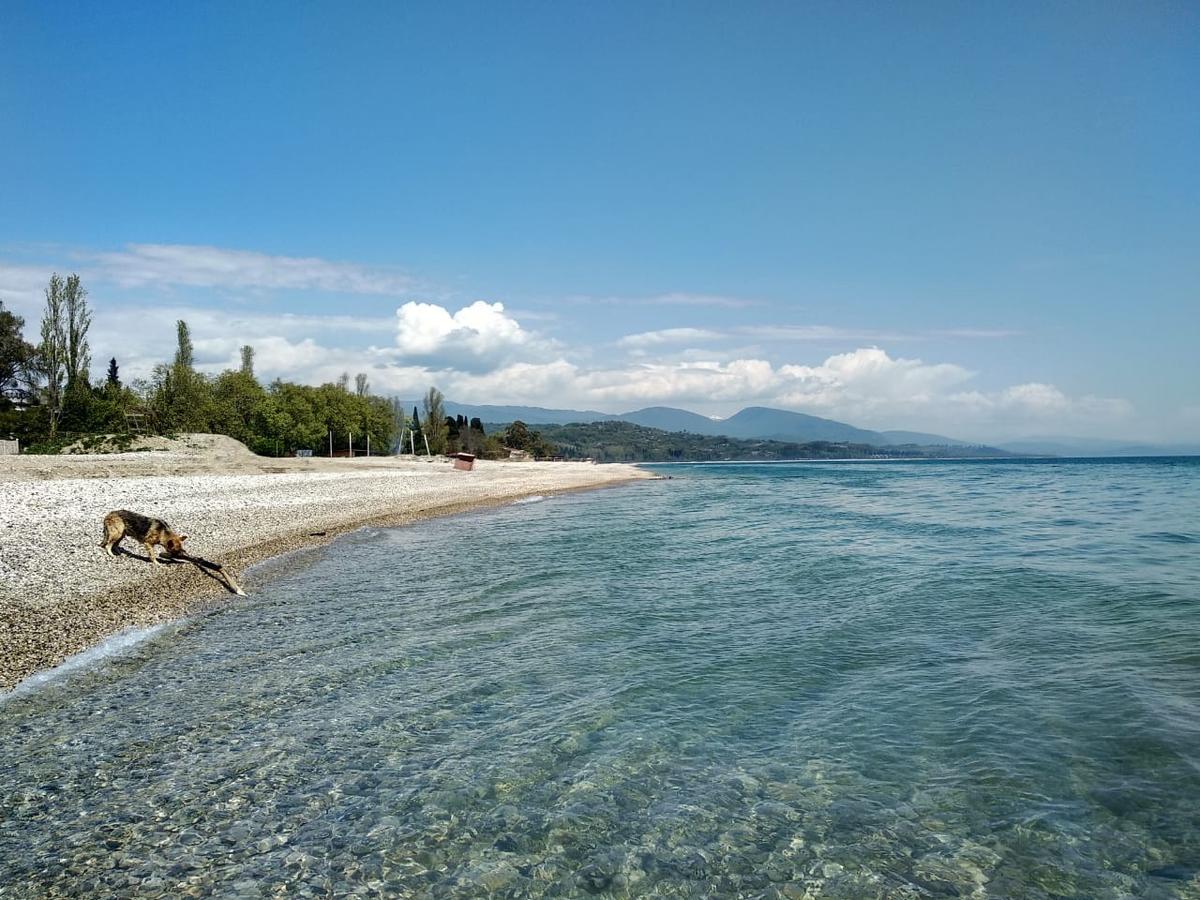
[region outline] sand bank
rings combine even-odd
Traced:
[[[475,472],[459,472],[443,460],[401,458],[281,460],[257,457],[230,439],[200,435],[162,444],[160,451],[117,454],[44,457],[0,457],[0,690],[6,690],[31,673],[52,666],[123,628],[149,625],[185,615],[229,595],[219,582],[185,563],[154,569],[133,541],[124,542],[130,553],[113,559],[99,549],[101,518],[111,509],[126,508],[162,518],[190,537],[186,545],[193,554],[220,562],[240,574],[248,565],[287,551],[318,545],[363,525],[400,525],[424,518],[527,497],[613,485],[652,476],[632,466],[577,463],[477,462]],[[243,585],[253,594],[253,579]]]

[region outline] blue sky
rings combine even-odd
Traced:
[[[456,400],[621,410],[664,403],[721,416],[749,404],[787,407],[871,427],[924,429],[984,440],[1050,434],[1200,440],[1200,113],[1200,6],[1182,3],[958,4],[455,3],[433,4],[25,4],[9,0],[0,14],[0,295],[35,330],[49,272],[80,271],[97,311],[92,344],[98,369],[113,354],[132,377],[171,355],[175,318],[191,322],[202,362],[217,370],[247,341],[258,348],[260,373],[317,382],[366,370],[377,390],[413,396],[432,382]]]

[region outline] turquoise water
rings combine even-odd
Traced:
[[[157,634],[135,648],[0,703],[0,895],[438,896],[1057,897],[1200,897],[1200,461],[664,466],[671,479],[344,538],[313,561],[262,580],[250,596]]]

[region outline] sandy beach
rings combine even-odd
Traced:
[[[211,435],[190,435],[175,441],[153,439],[150,450],[117,454],[45,456],[0,456],[0,691],[127,627],[148,625],[175,618],[231,596],[221,582],[182,562],[155,569],[132,539],[123,543],[129,552],[113,559],[99,549],[101,519],[110,509],[125,508],[161,518],[188,537],[190,553],[222,563],[240,576],[247,566],[279,554],[328,542],[339,534],[366,525],[396,525],[535,495],[610,486],[653,476],[630,465],[477,461],[474,472],[455,471],[447,460],[405,457],[275,459],[255,456],[235,440]],[[255,580],[242,578],[244,588],[253,594]]]

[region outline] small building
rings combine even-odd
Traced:
[[[453,454],[454,463],[453,467],[458,470],[465,471],[472,471],[476,456],[473,454],[460,452]]]
[[[513,449],[509,449],[509,454],[508,459],[515,461],[527,461],[530,457],[528,452],[524,450]]]

